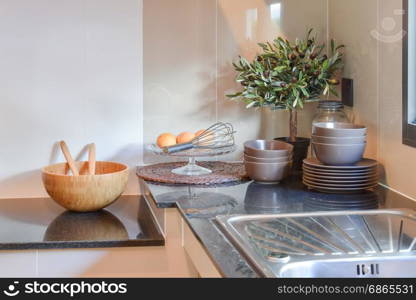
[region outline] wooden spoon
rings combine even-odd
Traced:
[[[93,143],[89,145],[88,166],[90,176],[91,175],[95,175],[96,171],[96,147],[94,143]]]
[[[79,176],[79,172],[74,161],[66,144],[64,141],[61,141],[60,144],[61,149],[70,168],[74,176]]]

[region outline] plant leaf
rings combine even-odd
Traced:
[[[252,102],[247,105],[246,106],[247,110],[248,109],[255,106],[256,104],[256,102],[254,101]]]
[[[328,84],[326,84],[326,86],[323,92],[323,95],[328,95],[329,88],[330,88]]]

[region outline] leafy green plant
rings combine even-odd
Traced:
[[[294,44],[280,37],[276,38],[273,42],[259,43],[262,52],[251,62],[240,56],[238,62],[232,64],[238,73],[236,79],[242,86],[244,90],[232,95],[226,95],[230,98],[242,100],[246,103],[247,108],[256,107],[270,107],[274,109],[285,109],[290,111],[290,141],[295,143],[297,135],[297,110],[303,109],[305,102],[317,100],[322,95],[337,94],[335,87],[339,82],[336,76],[343,66],[343,53],[339,51],[344,45],[337,46],[334,40],[331,41],[330,55],[326,53],[326,44],[317,44],[317,37],[312,35],[313,29],[310,29],[304,40],[296,39]]]

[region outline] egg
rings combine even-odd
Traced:
[[[203,134],[204,134],[204,137],[201,139],[204,141],[200,141],[206,146],[211,146],[214,138],[214,133],[208,130],[204,129],[202,130],[200,130],[195,133],[195,137],[196,135],[197,137]]]
[[[203,129],[198,131],[195,133],[195,136],[199,136],[200,135],[206,131],[207,130]]]
[[[191,141],[195,138],[195,134],[191,132],[183,132],[177,136],[176,141],[178,144],[187,143]]]
[[[171,146],[176,145],[176,141],[177,137],[174,135],[170,133],[162,133],[157,139],[157,145],[162,148]]]

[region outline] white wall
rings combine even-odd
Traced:
[[[97,142],[97,159],[123,162],[133,167],[139,163],[142,139],[142,36],[141,27],[142,1],[136,0],[0,0],[0,142],[0,198],[21,197],[36,197],[45,195],[38,170],[43,166],[64,160],[54,143],[65,138],[75,157],[87,143]],[[132,194],[138,193],[135,177],[131,175],[131,182],[125,193]]]

